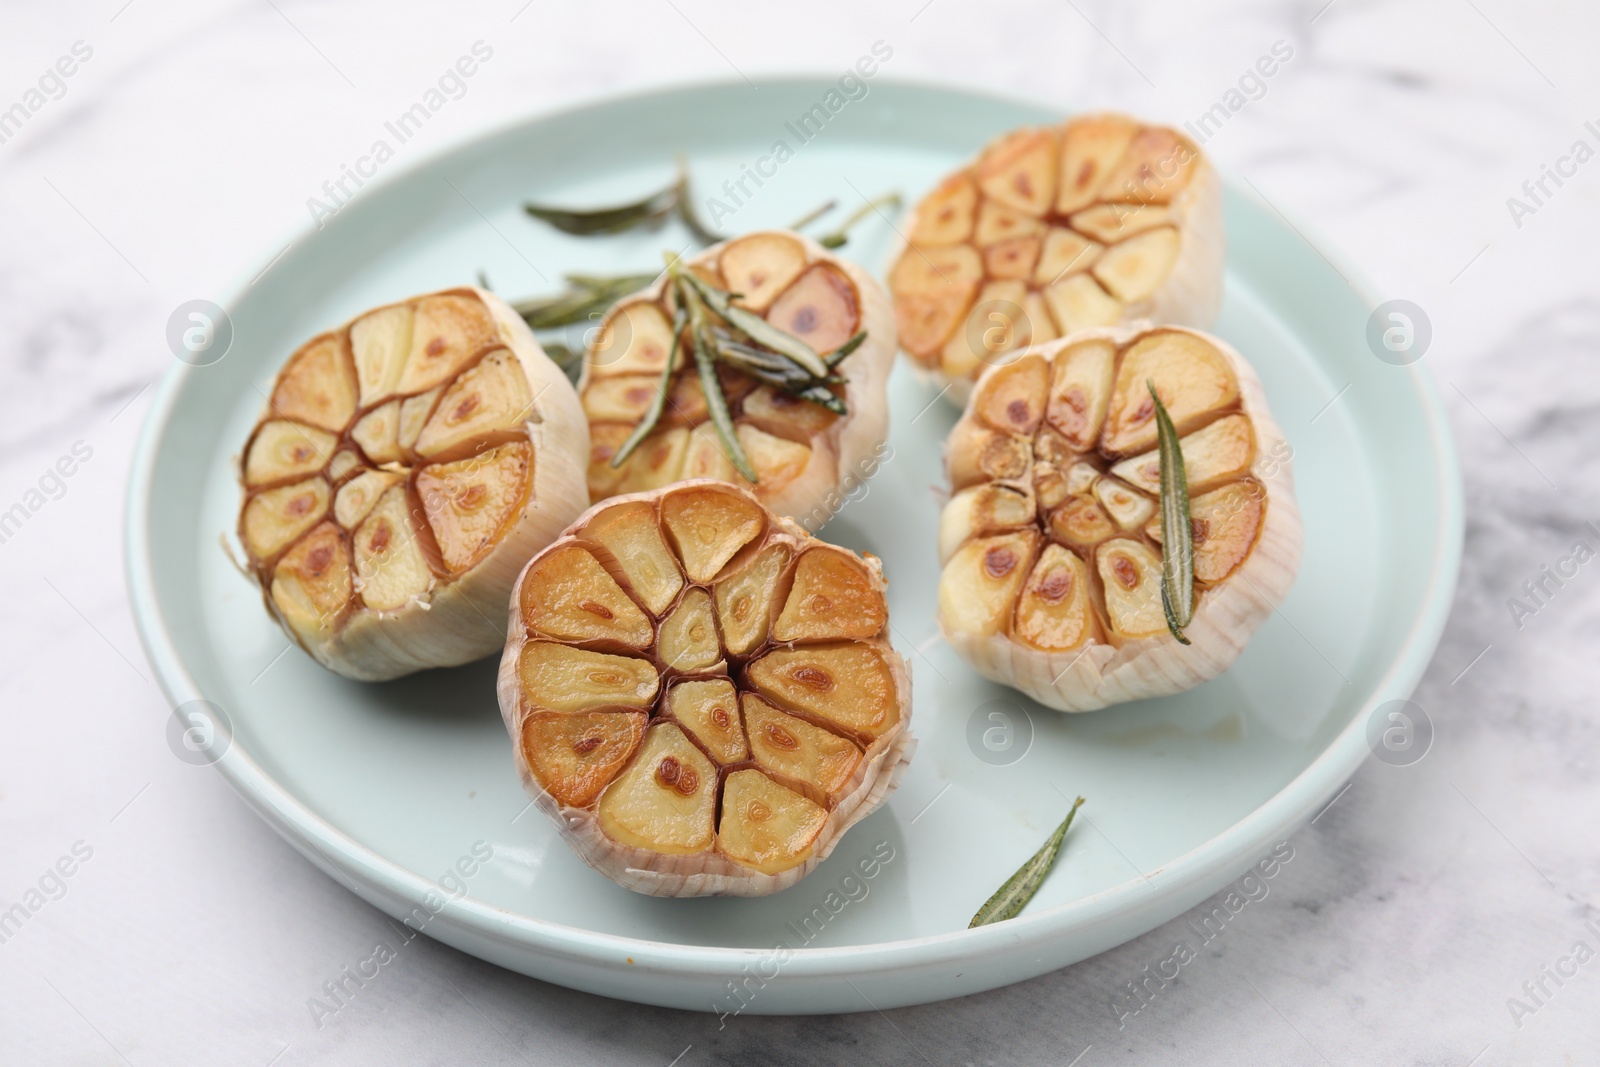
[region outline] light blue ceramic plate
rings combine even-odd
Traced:
[[[1460,477],[1444,414],[1427,372],[1380,363],[1363,339],[1372,301],[1265,203],[1229,184],[1227,300],[1217,330],[1255,364],[1291,444],[1306,532],[1304,563],[1290,598],[1225,676],[1182,696],[1068,718],[981,679],[934,637],[939,449],[957,413],[935,397],[902,368],[891,382],[894,456],[822,535],[885,560],[897,643],[913,665],[918,753],[900,790],[802,884],[768,899],[658,900],[627,893],[581,864],[521,792],[494,700],[494,661],[375,686],[343,681],[291,648],[217,544],[235,522],[234,458],[283,359],[302,340],[376,303],[471,281],[482,267],[498,291],[513,296],[549,291],[565,270],[649,268],[679,231],[590,240],[561,236],[518,212],[521,199],[600,204],[664,185],[675,153],[687,153],[702,196],[719,195],[734,212],[718,221],[729,232],[787,223],[829,197],[849,208],[895,188],[914,198],[1000,130],[1059,117],[1051,110],[957,91],[877,82],[802,144],[792,126],[831,86],[807,80],[672,89],[527,121],[425,161],[398,157],[322,230],[309,229],[261,276],[226,299],[235,334],[226,358],[208,367],[176,366],[162,382],[140,440],[128,503],[127,561],[133,605],[146,649],[173,704],[204,698],[226,710],[235,738],[218,765],[242,796],[310,860],[391,916],[408,916],[439,940],[528,975],[620,998],[694,1009],[734,1010],[726,982],[748,976],[748,1012],[838,1012],[928,1001],[993,988],[1064,966],[1137,936],[1219,890],[1317,811],[1368,754],[1364,724],[1376,704],[1409,695],[1433,652],[1451,601],[1463,531]],[[1040,844],[1078,792],[1089,798],[1061,863],[1021,919],[973,931],[965,925],[990,892]],[[878,220],[862,225],[844,252],[881,274],[895,234]],[[737,205],[722,189],[781,141],[793,155]],[[1012,748],[996,755],[980,738],[996,710],[1011,722]]]

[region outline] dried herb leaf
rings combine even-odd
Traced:
[[[1054,864],[1077,810],[1085,801],[1084,797],[1078,796],[1064,820],[1039,850],[1011,876],[974,916],[969,925],[969,929],[1013,918],[1020,913],[1037,892]]]
[[[823,356],[825,364],[830,368],[836,367],[840,362],[859,348],[867,338],[867,332],[863,330],[854,335],[832,352]]]
[[[787,228],[794,231],[798,231],[834,209],[837,205],[837,200],[829,200],[789,225]]]
[[[1160,468],[1160,512],[1162,536],[1162,605],[1169,630],[1181,644],[1191,644],[1182,629],[1191,621],[1195,610],[1193,541],[1186,473],[1178,434],[1151,381],[1147,380],[1147,387],[1154,403],[1158,434],[1158,453]]]
[[[898,209],[902,202],[901,194],[893,192],[866,203],[849,217],[835,230],[818,238],[818,243],[829,249],[836,249],[847,244],[849,231],[869,214],[885,209],[892,210]]]
[[[678,215],[697,240],[704,246],[721,242],[724,238],[713,231],[701,221],[693,203],[689,174],[686,161],[680,156],[678,161],[679,177],[674,187],[677,196],[676,205]]]
[[[805,342],[770,324],[763,317],[732,303],[732,294],[717,288],[679,267],[677,276],[686,281],[708,307],[735,329],[743,333],[753,341],[791,359],[816,378],[825,378],[830,370],[818,354]]]
[[[710,418],[722,442],[729,460],[747,480],[755,484],[759,479],[738,438],[721,384],[716,371],[715,340],[707,312],[707,305],[692,283],[694,278],[675,259],[670,268],[678,284],[678,306],[687,310],[692,348]]]
[[[585,322],[597,313],[603,314],[618,300],[649,285],[657,276],[653,274],[633,274],[606,276],[573,274],[566,277],[571,286],[559,294],[516,302],[512,306],[534,330],[552,329]]]
[[[677,206],[681,180],[641,200],[608,208],[577,210],[525,203],[523,208],[527,214],[546,222],[562,232],[582,236],[619,233],[642,226],[659,226]]]
[[[618,468],[649,435],[660,420],[669,397],[682,334],[685,326],[686,311],[680,306],[674,315],[672,343],[658,383],[657,391],[644,417],[614,455],[610,463],[611,468]]]
[[[564,343],[556,342],[542,342],[541,346],[547,355],[564,373],[575,386],[581,377],[582,365],[582,352],[576,352]]]

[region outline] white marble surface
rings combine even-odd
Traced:
[[[0,109],[81,39],[94,54],[0,151],[0,508],[9,507],[80,440],[93,454],[0,550],[0,903],[19,899],[72,847],[92,854],[0,953],[0,1062],[38,1064],[820,1063],[1571,1064],[1600,1063],[1600,958],[1515,1021],[1506,1002],[1600,923],[1596,689],[1600,575],[1588,565],[1519,630],[1505,602],[1597,519],[1600,311],[1592,250],[1600,244],[1600,163],[1585,166],[1518,228],[1504,202],[1600,120],[1599,9],[1566,2],[1301,0],[1074,4],[826,1],[787,9],[697,0],[562,5],[516,0],[454,4],[204,3],[152,0],[27,5],[11,0],[0,17]],[[167,712],[136,643],[121,578],[119,531],[127,462],[152,379],[169,364],[162,326],[176,303],[221,289],[305,216],[304,199],[369,139],[372,127],[479,37],[503,55],[423,132],[429,148],[522,113],[669,82],[841,69],[872,39],[893,42],[895,77],[949,81],[1075,106],[1114,105],[1181,122],[1204,111],[1280,38],[1296,55],[1207,145],[1217,159],[1333,239],[1391,295],[1423,305],[1436,331],[1428,361],[1441,382],[1465,463],[1469,511],[1464,576],[1445,640],[1417,696],[1439,731],[1433,752],[1407,770],[1369,762],[1330,810],[1291,839],[1296,855],[1271,888],[1121,1030],[1110,1008],[1117,987],[1168,955],[1182,920],[1083,964],[1004,990],[925,1008],[814,1019],[716,1018],[619,1004],[521,978],[420,938],[406,963],[319,1030],[305,1008],[309,991],[367,950],[383,918],[292,853],[216,776],[178,763],[162,739]]]

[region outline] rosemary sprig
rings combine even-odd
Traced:
[[[1185,645],[1191,643],[1182,630],[1192,619],[1195,610],[1193,540],[1186,472],[1177,432],[1151,381],[1146,382],[1154,405],[1158,434],[1158,453],[1160,468],[1160,511],[1162,538],[1162,604],[1168,628],[1177,641]]]
[[[678,285],[679,306],[687,308],[694,357],[710,417],[733,465],[748,480],[754,484],[760,480],[738,438],[721,384],[716,372],[715,341],[707,315],[707,304],[693,284],[683,284],[692,277],[678,260],[669,269]],[[665,378],[659,395],[664,397],[667,386]]]
[[[858,332],[832,352],[823,356],[824,363],[831,369],[835,367],[846,357],[854,352],[867,339],[867,332],[863,330]]]
[[[618,468],[649,435],[661,418],[670,393],[678,353],[687,315],[681,304],[674,314],[673,329],[673,339],[658,384],[657,392],[645,416],[619,449],[610,462],[611,467]]]
[[[678,162],[678,174],[672,184],[640,200],[605,208],[578,210],[528,203],[523,204],[525,212],[565,233],[580,236],[609,235],[644,227],[657,228],[675,213],[702,245],[711,245],[723,239],[702,222],[694,206],[687,163],[680,155]]]
[[[690,272],[680,270],[677,276],[687,283],[712,311],[755,342],[789,358],[815,377],[826,378],[830,369],[806,342],[772,325],[759,315],[733,303],[733,295],[711,285]]]
[[[713,231],[702,222],[693,204],[689,173],[686,160],[681,155],[678,160],[679,177],[675,185],[677,193],[677,211],[680,219],[702,245],[708,246],[719,242],[725,238]]]
[[[850,216],[835,230],[818,238],[818,242],[826,248],[833,249],[841,247],[847,243],[849,231],[867,216],[882,209],[894,210],[899,208],[902,202],[901,195],[897,192],[892,192],[866,203]]]
[[[1054,864],[1077,810],[1085,801],[1084,797],[1078,796],[1064,820],[1039,850],[1013,874],[974,916],[969,924],[969,929],[1013,918],[1021,912],[1037,892]]]
[[[640,200],[611,207],[587,210],[576,210],[529,203],[524,204],[525,212],[568,234],[586,236],[621,233],[642,226],[660,226],[679,204],[680,182],[676,181],[667,187]]]
[[[573,274],[566,277],[570,287],[558,294],[516,302],[512,306],[534,330],[552,329],[584,322],[597,312],[602,313],[618,300],[649,285],[658,276],[654,274],[629,274],[606,276]]]
[[[837,205],[837,201],[831,199],[789,225],[787,228],[794,231],[798,231],[833,210]]]
[[[573,385],[577,384],[581,375],[583,361],[581,352],[577,352],[564,343],[551,341],[540,343],[543,350],[564,373]]]

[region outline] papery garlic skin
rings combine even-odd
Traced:
[[[1304,535],[1293,487],[1292,451],[1272,416],[1255,370],[1229,345],[1197,330],[1146,327],[1096,329],[1030,347],[984,373],[946,446],[946,466],[955,491],[941,518],[940,628],[953,649],[989,679],[1011,686],[1052,708],[1073,713],[1185,691],[1225,671],[1287,595],[1298,569]],[[1155,444],[1142,441],[1143,428],[1119,424],[1116,396],[1091,385],[1065,406],[1061,382],[1118,381],[1129,352],[1161,352],[1162,338],[1183,340],[1215,355],[1210,381],[1180,356],[1151,374],[1164,403],[1173,408],[1191,475],[1193,519],[1216,523],[1216,543],[1196,539],[1196,611],[1184,632],[1192,644],[1182,645],[1167,631],[1160,605],[1159,490],[1149,475]],[[1068,552],[1083,564],[1063,565],[1053,584],[1054,604],[1028,599],[1032,574],[1048,550],[1059,564]],[[1053,392],[1040,396],[1018,367],[1044,359]],[[1044,412],[1054,410],[1082,433],[1068,446],[1056,441]],[[1114,351],[1109,380],[1065,370]],[[1021,434],[997,428],[1008,410],[1037,429]],[[1121,383],[1134,389],[1123,409],[1136,412],[1143,381]],[[1104,449],[1118,434],[1137,443],[1125,451]],[[1087,597],[1086,610],[1074,617],[1067,596]],[[1118,605],[1108,602],[1108,582],[1127,577],[1127,590],[1109,587]],[[1013,559],[1029,573],[1015,574],[1003,564]],[[1080,422],[1073,413],[1080,408],[1099,417]],[[1225,365],[1231,385],[1214,371]]]
[[[826,857],[849,828],[881,805],[897,785],[914,749],[909,672],[890,644],[879,561],[814,540],[794,522],[766,511],[751,493],[714,480],[697,479],[647,493],[626,494],[597,503],[525,568],[512,598],[497,694],[524,787],[586,863],[627,889],[654,896],[765,895],[792,886]],[[707,610],[710,652],[675,620]],[[700,544],[686,547],[685,531],[707,531]]]
[[[377,681],[479,659],[503,646],[497,620],[518,570],[588,505],[583,473],[588,428],[571,383],[543,351],[522,318],[493,293],[468,287],[424,295],[371,311],[301,347],[284,367],[240,466],[244,493],[238,535],[267,607],[289,636],[323,665],[352,680]],[[286,530],[305,520],[305,528],[280,545],[276,527],[297,502],[290,492],[283,512],[260,503],[292,486],[307,486],[310,505]]]
[[[865,271],[804,236],[790,231],[760,231],[725,241],[689,259],[690,267],[705,280],[743,296],[737,302],[827,353],[861,329],[868,338],[836,368],[847,413],[840,417],[817,405],[784,396],[729,367],[720,375],[738,433],[759,477],[753,485],[733,468],[710,424],[692,361],[680,347],[673,397],[657,428],[618,469],[609,464],[654,397],[670,343],[670,300],[667,277],[612,307],[586,353],[579,389],[591,425],[590,496],[593,501],[698,477],[712,477],[752,490],[767,508],[817,531],[839,508],[848,488],[874,471],[888,432],[887,381],[897,349],[895,317],[886,292]]]
[[[1206,328],[1221,308],[1225,243],[1220,179],[1198,146],[1180,132],[1111,113],[1080,115],[1057,127],[1019,129],[994,140],[972,163],[948,177],[916,206],[888,277],[897,313],[902,347],[914,366],[944,387],[950,401],[963,404],[979,374],[1010,351],[1085,329],[1147,321]]]

